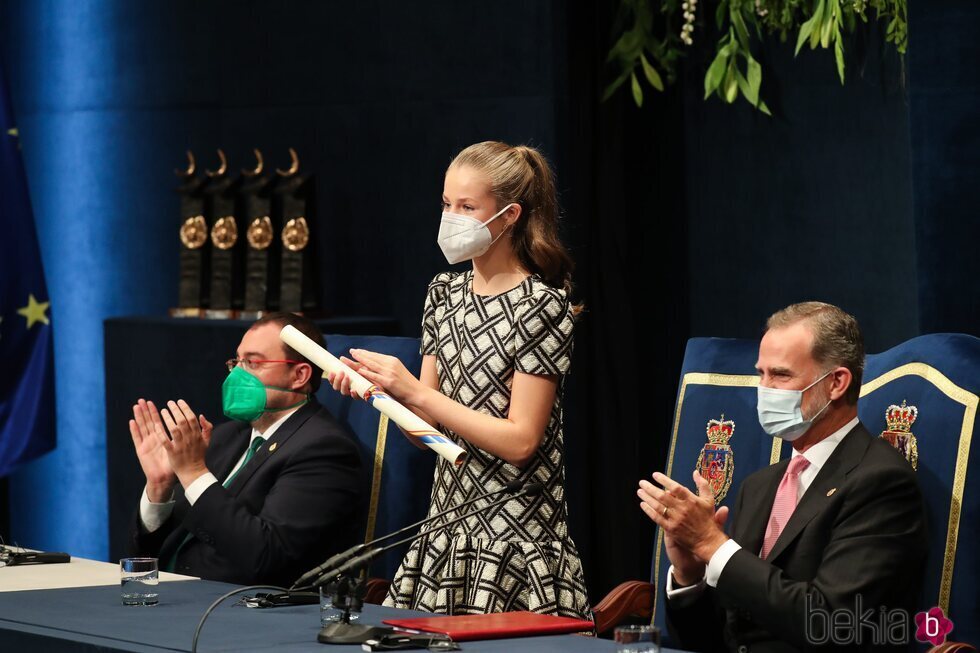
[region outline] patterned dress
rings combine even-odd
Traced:
[[[483,613],[522,610],[591,619],[580,558],[566,526],[561,402],[572,350],[573,315],[565,292],[548,286],[536,275],[529,276],[517,287],[495,296],[478,296],[471,291],[472,271],[441,273],[429,285],[424,310],[421,353],[436,355],[440,389],[445,395],[473,409],[502,419],[508,415],[514,371],[559,375],[559,384],[544,438],[532,461],[522,470],[464,440],[443,426],[440,430],[467,451],[469,459],[460,469],[439,458],[436,466],[429,515],[434,514],[487,491],[493,491],[518,478],[543,484],[545,489],[536,496],[520,497],[413,543],[396,575],[384,605],[449,614]]]

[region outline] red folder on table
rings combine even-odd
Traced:
[[[383,623],[400,629],[448,634],[454,641],[465,641],[585,632],[591,633],[594,629],[593,622],[579,619],[541,614],[524,611],[486,614],[430,617],[386,620]]]

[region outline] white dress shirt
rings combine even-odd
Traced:
[[[686,603],[695,599],[707,586],[716,587],[725,566],[733,555],[743,547],[730,538],[716,551],[708,562],[705,574],[701,581],[693,585],[680,588],[673,588],[673,564],[668,571],[666,585],[667,597],[672,600],[679,599]],[[843,439],[858,423],[859,419],[855,417],[841,428],[811,447],[801,454],[794,449],[791,456],[804,455],[810,464],[799,475],[799,480],[797,500],[800,500],[832,453]]]
[[[169,501],[158,503],[150,502],[145,487],[140,500],[139,512],[141,525],[147,533],[152,533],[161,527],[171,515],[175,504],[172,492]],[[225,479],[231,478],[244,464],[246,454],[256,438],[269,439],[276,431],[299,407],[287,411],[262,433],[253,428],[248,446]],[[190,505],[194,504],[207,488],[219,481],[211,472],[207,472],[196,479],[186,488],[185,495]]]

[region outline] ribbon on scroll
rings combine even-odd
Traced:
[[[303,334],[293,326],[287,325],[280,331],[280,339],[326,372],[343,372],[349,377],[352,389],[365,399],[377,410],[387,416],[407,433],[415,437],[439,455],[454,465],[459,466],[466,460],[467,455],[465,451],[415,414],[331,354],[326,349]]]

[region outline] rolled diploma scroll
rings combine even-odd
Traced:
[[[467,455],[465,451],[411,411],[402,405],[330,353],[324,348],[290,325],[286,325],[280,332],[280,339],[328,373],[342,372],[349,377],[352,389],[380,412],[386,415],[407,433],[415,437],[446,460],[459,467],[466,459]]]

